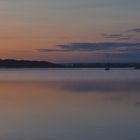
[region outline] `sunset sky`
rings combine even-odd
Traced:
[[[0,0],[0,58],[5,59],[9,58],[12,59],[44,60],[55,62],[101,62],[106,61],[106,56],[109,56],[110,61],[121,62],[140,62],[140,0]]]

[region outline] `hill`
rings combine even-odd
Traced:
[[[23,60],[7,59],[0,59],[0,68],[106,68],[106,67],[108,64],[110,68],[131,68],[140,69],[140,63],[108,63],[110,64],[106,63],[64,63],[58,64],[46,61],[37,61]]]
[[[62,67],[60,66],[62,65],[53,63],[46,61],[36,61],[22,60],[7,59],[4,59],[6,60],[0,59],[0,68],[53,68]]]

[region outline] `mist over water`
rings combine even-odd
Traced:
[[[99,140],[139,140],[140,136],[139,132],[140,128],[140,78],[140,71],[136,70],[117,70],[105,71],[101,69],[55,69],[56,70],[48,69],[20,69],[22,70],[13,69],[11,70],[0,70],[0,139],[5,140],[45,140],[43,139],[52,140],[92,140],[90,139]]]

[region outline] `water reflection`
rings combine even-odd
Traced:
[[[75,78],[75,79],[67,79],[37,80],[0,80],[0,139],[5,140],[45,140],[43,139],[52,140],[104,140],[139,140],[140,138],[139,130],[140,130],[140,86],[140,80],[136,79],[128,79],[126,80],[121,78],[120,80],[110,79],[96,79],[80,80]]]
[[[106,81],[102,80],[98,81],[89,80],[85,81],[65,81],[60,83],[62,84],[59,84],[61,90],[68,91],[74,93],[78,93],[82,94],[83,93],[88,94],[90,93],[99,95],[101,97],[103,97],[103,99],[113,101],[121,101],[125,102],[130,103],[136,106],[140,106],[139,104],[140,102],[140,80],[133,80],[127,81],[123,80],[117,81],[110,80]],[[98,94],[102,94],[104,95],[100,95]]]
[[[115,93],[113,92],[121,93],[123,92],[128,93],[139,93],[140,89],[140,80],[126,80],[128,81],[122,80],[97,80],[99,81],[91,80],[85,80],[81,81],[61,81],[60,87],[61,85],[61,90],[66,90],[74,92],[85,93],[90,92],[109,93]]]

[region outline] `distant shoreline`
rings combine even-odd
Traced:
[[[108,66],[111,68],[129,68],[140,69],[140,63],[128,63],[130,62],[122,63],[106,63],[104,62],[100,63],[102,62],[96,63],[98,62],[94,63],[54,63],[46,61],[39,61],[23,60],[7,59],[0,59],[0,68],[106,68]]]

